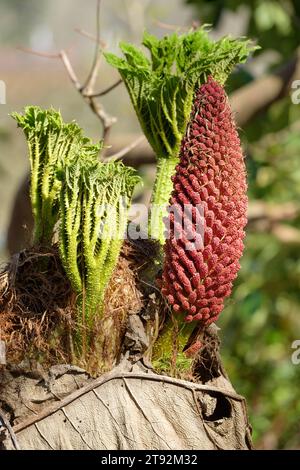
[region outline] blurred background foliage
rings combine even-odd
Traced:
[[[238,391],[247,397],[256,447],[264,448],[300,448],[300,367],[291,363],[291,343],[300,337],[300,203],[300,106],[292,103],[291,96],[287,95],[273,104],[265,111],[244,125],[240,133],[245,148],[249,182],[249,197],[252,204],[252,219],[251,212],[241,269],[233,295],[220,319],[219,325],[222,329],[223,356],[229,375]],[[246,70],[238,70],[232,77],[230,84],[231,92],[289,60],[300,45],[300,3],[296,0],[241,1],[219,0],[214,1],[186,0],[202,23],[211,23],[216,31],[223,30],[227,17],[243,18],[244,30],[239,32],[256,40],[261,47],[253,60],[256,64],[250,63]],[[262,208],[268,206],[270,219],[259,218]]]
[[[300,449],[300,365],[291,364],[292,342],[300,337],[300,164],[300,104],[293,104],[288,91],[243,125],[240,133],[245,150],[249,182],[249,221],[242,266],[234,291],[218,323],[221,329],[222,353],[228,373],[237,391],[247,398],[256,447],[266,449],[275,448]],[[99,138],[99,124],[86,105],[82,103],[66,77],[62,66],[57,62],[27,55],[14,49],[18,43],[38,49],[49,51],[73,44],[72,57],[79,74],[83,74],[92,57],[92,45],[86,38],[75,37],[74,28],[79,27],[89,31],[94,29],[95,2],[91,0],[54,0],[50,2],[26,1],[26,9],[22,0],[0,0],[0,45],[3,66],[0,73],[0,78],[7,83],[8,105],[0,105],[0,246],[2,242],[2,260],[6,259],[5,248],[6,231],[15,192],[26,171],[25,145],[7,116],[10,111],[19,109],[26,104],[52,105],[61,109],[66,119],[77,119],[93,138]],[[102,34],[110,50],[117,50],[118,40],[123,39],[138,42],[145,27],[155,34],[166,34],[156,20],[177,25],[189,25],[194,21],[211,24],[214,38],[226,34],[250,36],[262,47],[249,62],[235,71],[228,84],[229,94],[245,88],[288,61],[296,54],[300,43],[300,2],[296,0],[174,0],[117,0],[113,2],[103,1]],[[103,100],[106,107],[118,116],[118,124],[113,127],[111,140],[139,132],[139,127],[124,90],[119,88]],[[116,73],[104,65],[98,80],[100,90],[116,79]],[[145,165],[142,169],[149,186],[152,180],[153,167]]]

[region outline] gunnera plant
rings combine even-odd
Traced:
[[[108,63],[117,68],[126,86],[142,129],[157,157],[157,174],[152,195],[151,208],[151,216],[149,222],[149,233],[151,237],[158,240],[163,246],[165,239],[165,230],[163,218],[167,213],[167,209],[172,189],[171,177],[175,174],[175,169],[179,159],[179,152],[182,140],[187,128],[195,96],[195,91],[211,76],[223,86],[235,64],[244,62],[253,48],[247,40],[225,37],[217,41],[210,40],[206,26],[198,30],[179,35],[175,33],[160,39],[145,32],[143,40],[143,44],[150,54],[150,58],[140,49],[128,43],[119,43],[125,58],[118,57],[110,53],[104,53]]]
[[[238,261],[242,253],[247,200],[245,168],[239,140],[224,87],[227,78],[235,65],[245,61],[250,52],[255,49],[247,40],[226,37],[215,42],[209,38],[207,28],[180,35],[176,34],[160,39],[145,33],[143,44],[150,52],[150,59],[138,48],[126,43],[120,45],[125,58],[106,53],[107,61],[118,69],[125,83],[142,128],[157,157],[157,173],[151,202],[152,206],[149,227],[150,235],[159,240],[164,247],[162,279],[158,281],[169,308],[168,319],[154,347],[154,360],[162,364],[177,355],[179,361],[185,361],[181,353],[188,347],[190,352],[197,353],[195,331],[203,329],[216,319],[224,306],[224,300],[230,293],[233,281],[239,268]]]
[[[17,122],[18,126],[23,130],[27,141],[30,166],[30,192],[31,204],[34,220],[34,233],[33,244],[51,244],[54,228],[58,220],[59,206],[59,195],[61,183],[57,175],[62,163],[72,159],[84,146],[91,146],[89,139],[85,138],[80,127],[74,122],[65,124],[62,119],[61,114],[53,109],[44,110],[36,106],[27,106],[23,114],[15,113],[11,115]],[[101,148],[97,146],[98,152]]]
[[[170,209],[167,221],[168,233],[164,248],[164,261],[162,277],[160,284],[162,293],[165,297],[174,315],[162,334],[156,346],[158,358],[170,354],[170,330],[173,331],[174,325],[181,330],[178,337],[181,342],[181,352],[189,344],[188,355],[195,354],[202,345],[198,342],[197,348],[194,334],[194,344],[188,343],[190,334],[195,329],[200,331],[216,320],[223,309],[225,299],[230,295],[233,282],[240,267],[239,260],[243,251],[244,228],[247,222],[247,189],[245,165],[238,135],[227,96],[222,86],[210,76],[206,82],[197,90],[190,118],[180,150],[180,161],[172,178],[173,188],[170,200]]]
[[[245,61],[251,50],[256,49],[246,40],[226,37],[217,41],[210,40],[206,27],[180,35],[176,33],[161,39],[145,33],[142,43],[150,53],[149,58],[143,51],[128,43],[121,43],[124,59],[109,53],[105,54],[107,61],[118,69],[126,86],[141,126],[157,157],[157,172],[152,196],[149,223],[149,236],[160,243],[162,249],[155,261],[162,264],[162,273],[158,280],[165,303],[162,328],[154,345],[153,356],[155,365],[171,362],[176,365],[175,355],[185,366],[185,349],[189,355],[197,351],[197,332],[204,329],[217,318],[224,306],[224,301],[229,295],[239,267],[239,259],[242,253],[247,200],[244,162],[237,133],[224,87],[227,77],[235,65]],[[128,210],[135,185],[140,181],[135,171],[119,162],[101,162],[101,143],[95,144],[85,137],[76,122],[65,124],[57,111],[28,107],[23,115],[12,114],[25,134],[28,144],[31,169],[31,201],[35,224],[33,244],[49,251],[56,250],[55,256],[59,261],[61,274],[68,281],[74,307],[71,316],[71,347],[73,356],[86,364],[93,355],[98,357],[97,371],[102,371],[112,366],[116,358],[116,345],[123,333],[124,315],[112,322],[112,313],[107,310],[106,293],[119,259],[127,226]],[[39,260],[39,273],[48,269],[49,261]],[[149,284],[154,285],[154,269]],[[198,215],[203,222],[199,232]]]
[[[12,263],[1,275],[1,307],[6,308],[6,316],[2,314],[0,325],[9,344],[13,327],[18,331],[19,342],[29,355],[29,349],[37,351],[41,361],[43,350],[47,357],[46,344],[53,350],[67,336],[69,349],[72,353],[72,360],[88,366],[88,359],[97,348],[97,370],[105,369],[102,347],[107,334],[120,335],[120,331],[105,330],[106,323],[101,321],[104,314],[104,302],[106,289],[116,267],[126,232],[128,211],[134,187],[140,180],[134,169],[125,166],[120,162],[104,163],[98,160],[103,143],[95,144],[83,135],[83,131],[75,122],[64,123],[59,112],[52,109],[44,110],[35,106],[25,108],[24,114],[13,113],[13,117],[24,132],[28,145],[31,181],[30,194],[34,223],[34,236],[31,248],[17,257],[17,264]],[[65,357],[65,345],[61,346],[61,356]],[[56,295],[58,282],[63,291]],[[43,336],[40,318],[46,327]],[[12,270],[14,270],[14,282],[10,283]],[[110,362],[116,359],[110,350]],[[29,298],[25,292],[32,292]],[[30,327],[34,334],[29,334]]]
[[[103,163],[96,161],[90,161],[81,155],[65,166],[62,173],[62,183],[60,198],[60,221],[59,242],[60,254],[62,262],[72,286],[77,295],[79,339],[85,350],[90,347],[92,338],[98,353],[98,360],[101,350],[101,345],[109,336],[111,345],[114,345],[114,336],[120,334],[119,330],[115,330],[109,327],[106,332],[104,313],[104,299],[107,286],[117,263],[126,234],[128,211],[134,187],[141,180],[134,169],[125,166],[120,162]]]
[[[243,249],[244,228],[247,221],[246,171],[239,139],[226,93],[221,85],[209,76],[207,82],[197,90],[189,123],[181,146],[180,161],[176,168],[176,173],[173,177],[173,189],[170,202],[176,213],[170,213],[170,229],[165,245],[165,259],[162,280],[162,290],[174,312],[184,314],[187,322],[198,320],[206,325],[216,320],[224,306],[224,299],[230,295],[233,280],[236,278]],[[190,240],[196,240],[197,234],[195,228],[197,210],[203,211],[203,242],[199,248],[191,246]],[[192,233],[188,235],[188,229],[176,224],[176,215],[182,216],[179,220],[188,216],[183,213],[184,205],[191,206],[190,229]],[[175,228],[182,232],[175,237]]]
[[[150,55],[128,43],[121,43],[124,59],[107,52],[106,60],[118,69],[126,86],[143,131],[157,156],[157,172],[152,196],[148,235],[156,241],[124,239],[128,221],[128,211],[135,186],[140,180],[135,170],[115,161],[104,163],[101,158],[102,143],[92,144],[76,123],[64,123],[58,111],[27,107],[23,115],[13,115],[24,132],[28,143],[31,172],[31,202],[35,222],[34,239],[31,248],[15,255],[0,276],[0,339],[7,344],[10,362],[32,357],[44,365],[66,362],[83,366],[87,371],[98,375],[117,367],[110,374],[64,402],[69,408],[86,399],[85,413],[99,399],[101,420],[105,409],[114,429],[104,429],[105,440],[98,423],[90,438],[76,432],[80,439],[75,446],[92,448],[100,435],[100,446],[112,437],[113,447],[136,448],[142,443],[127,433],[128,428],[136,429],[136,415],[147,419],[142,425],[143,443],[166,447],[165,433],[158,432],[157,422],[173,441],[180,434],[180,446],[214,449],[251,448],[250,430],[243,399],[235,393],[223,369],[219,354],[219,339],[212,324],[223,309],[238,271],[242,253],[247,203],[245,165],[237,131],[224,87],[227,77],[235,65],[245,61],[252,47],[247,40],[226,38],[216,41],[210,39],[206,27],[181,35],[175,34],[160,39],[145,33],[143,43]],[[181,396],[182,384],[172,378],[153,374],[153,370],[199,383],[195,386],[183,385],[190,392]],[[195,417],[195,427],[206,439],[193,442],[189,426]],[[64,434],[75,427],[62,407],[66,423]],[[170,398],[156,406],[155,397],[160,391]],[[118,412],[115,419],[110,406],[110,388],[114,386],[113,405]],[[143,410],[143,400],[137,400],[139,389],[151,406]],[[184,413],[188,406],[192,412],[185,432]],[[59,404],[51,407],[47,417],[61,413]],[[180,402],[175,403],[169,395],[174,387],[174,396],[180,394]],[[35,433],[40,414],[31,421]],[[40,433],[43,445],[49,447],[49,441]],[[129,402],[133,404],[132,413],[125,409]],[[61,446],[61,432],[57,446]]]

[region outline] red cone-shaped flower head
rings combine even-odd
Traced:
[[[224,307],[224,300],[231,294],[232,284],[240,267],[239,260],[243,251],[244,228],[246,224],[247,190],[245,166],[239,138],[226,93],[220,84],[211,78],[197,90],[189,123],[181,145],[180,158],[173,181],[173,192],[170,200],[164,268],[162,279],[162,291],[175,312],[184,313],[186,321],[199,320],[205,324],[215,321]]]

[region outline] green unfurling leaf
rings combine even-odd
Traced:
[[[202,84],[210,74],[219,82],[224,83],[228,75],[236,64],[245,61],[250,51],[254,49],[247,40],[226,37],[216,42],[209,39],[206,27],[180,35],[175,33],[160,40],[146,32],[143,39],[143,45],[150,51],[150,59],[139,49],[131,44],[122,42],[120,47],[126,59],[122,59],[111,53],[105,53],[106,60],[114,67],[118,69],[128,90],[136,112],[144,131],[158,158],[169,158],[177,151],[187,123],[191,109],[193,95],[196,86]]]
[[[24,114],[13,113],[12,117],[17,121],[18,125],[23,131],[27,140],[31,171],[31,186],[30,193],[35,225],[34,234],[34,241],[45,244],[51,243],[54,227],[58,219],[60,182],[60,174],[63,163],[71,160],[80,152],[85,155],[88,160],[93,152],[93,158],[97,158],[101,145],[92,146],[89,140],[83,136],[82,130],[75,122],[64,123],[60,113],[54,109],[44,110],[37,106],[25,107]]]
[[[133,190],[140,179],[132,168],[124,166],[121,162],[102,163],[91,160],[88,162],[80,155],[77,159],[66,165],[60,199],[60,247],[61,257],[67,273],[74,289],[78,293],[80,311],[87,326],[92,326],[94,319],[102,315],[104,295],[107,286],[117,262],[123,242],[127,223],[127,213]]]
[[[113,67],[117,68],[126,86],[141,126],[158,159],[158,169],[152,199],[153,210],[150,222],[150,235],[164,243],[162,218],[169,199],[172,187],[171,178],[175,171],[181,141],[186,129],[192,106],[195,89],[207,80],[208,76],[212,76],[221,83],[225,82],[229,74],[235,65],[245,61],[250,52],[255,49],[247,40],[226,37],[217,41],[210,40],[206,27],[196,30],[182,35],[175,34],[159,39],[149,33],[144,33],[143,44],[150,53],[150,59],[145,55],[143,51],[128,43],[121,43],[120,46],[125,58],[120,58],[110,53],[105,54],[106,59]]]

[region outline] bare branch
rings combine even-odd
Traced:
[[[73,67],[65,50],[62,50],[58,53],[45,53],[37,51],[27,48],[19,48],[27,53],[53,59],[60,59],[63,63],[70,79],[73,84],[82,97],[88,104],[93,112],[100,120],[102,124],[103,130],[102,137],[105,145],[107,142],[111,126],[116,122],[116,118],[108,114],[100,103],[96,101],[94,95],[86,95],[84,92],[84,88],[79,81]],[[102,157],[104,157],[105,149],[102,152]],[[97,63],[96,65],[97,69],[98,67]]]
[[[101,51],[102,53],[101,47],[99,43],[100,39],[100,14],[101,0],[97,0],[96,24],[96,43],[93,61],[90,71],[86,80],[82,87],[82,91],[87,95],[92,94],[98,71],[100,65],[101,55]]]
[[[104,110],[103,106],[96,102],[94,98],[86,97],[82,95],[84,98],[89,104],[92,110],[98,117],[101,121],[103,126],[103,133],[102,137],[104,145],[106,145],[108,140],[110,128],[117,120],[115,117],[111,116]],[[105,149],[103,149],[101,153],[102,158],[104,158]]]
[[[41,57],[53,59],[61,59],[67,71],[69,77],[71,81],[78,90],[80,91],[81,85],[72,66],[68,56],[66,50],[62,50],[58,52],[53,53],[49,53],[38,51],[33,50],[33,49],[20,46],[18,46],[18,50],[20,50],[27,53]]]
[[[41,57],[53,59],[57,59],[60,58],[60,52],[53,53],[49,53],[40,51],[36,51],[30,48],[28,48],[21,46],[17,46],[16,49],[29,54],[34,55]]]
[[[83,91],[83,96],[89,97],[91,98],[100,97],[105,95],[111,91],[122,83],[122,79],[119,79],[119,80],[104,90],[100,92],[91,94],[87,94],[84,92]]]
[[[96,42],[93,62],[89,73],[83,85],[81,86],[80,91],[82,96],[89,105],[93,111],[101,121],[103,128],[103,133],[102,137],[105,146],[107,143],[110,129],[112,125],[116,122],[116,118],[109,115],[100,103],[95,101],[95,97],[98,95],[94,93],[94,87],[97,76],[99,69],[101,58],[101,54],[102,50],[100,36],[100,14],[101,0],[97,0],[96,25]],[[105,148],[104,148],[101,154],[102,158],[104,158]],[[101,95],[108,93],[107,91]],[[111,89],[115,88],[112,85]]]
[[[75,28],[75,32],[76,32],[81,35],[88,38],[95,42],[97,42],[97,37],[92,34],[84,30],[79,28]],[[102,47],[100,48],[104,49],[108,46],[107,45],[101,38],[98,40],[98,44]]]
[[[190,30],[190,27],[177,25],[165,23],[160,21],[161,20],[154,20],[154,24],[163,29],[174,31],[186,31]]]
[[[135,148],[145,140],[145,136],[143,135],[140,136],[130,144],[122,149],[118,152],[106,158],[105,161],[115,161],[119,159],[120,159],[127,154],[133,149]]]
[[[69,77],[71,81],[74,85],[79,92],[81,88],[81,85],[79,81],[71,63],[67,54],[65,50],[61,50],[58,57],[61,58]]]
[[[121,80],[120,80],[101,92],[97,93],[94,93],[94,87],[99,69],[102,49],[102,43],[100,37],[100,12],[101,0],[97,0],[96,29],[96,43],[93,62],[89,73],[83,85],[81,84],[76,74],[65,49],[55,53],[49,53],[37,51],[23,47],[19,47],[19,49],[25,52],[42,57],[61,60],[67,72],[69,78],[74,86],[91,109],[101,122],[103,128],[102,137],[105,145],[107,144],[110,128],[116,122],[116,118],[108,114],[103,107],[101,103],[97,102],[95,98],[103,96],[108,93],[121,83]],[[101,154],[102,159],[104,157],[105,149],[104,149]]]

